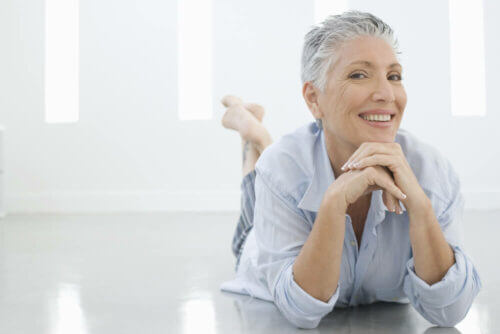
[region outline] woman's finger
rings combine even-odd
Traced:
[[[394,165],[398,162],[397,161],[393,155],[385,154],[375,154],[361,159],[355,162],[352,167],[354,169],[361,169],[370,166],[378,165],[383,166],[387,166],[389,170],[391,170],[397,166]]]
[[[384,171],[371,167],[369,167],[363,170],[368,177],[370,185],[374,183],[383,188],[387,190],[397,198],[403,200],[406,198],[406,195],[402,192],[400,188],[396,186],[393,179]]]
[[[383,191],[383,195],[382,193],[383,201],[388,210],[392,212],[396,212],[395,211],[397,200],[393,195],[388,192],[384,190]]]
[[[392,147],[388,143],[370,142],[366,142],[362,144],[358,148],[351,156],[342,167],[341,170],[346,170],[354,167],[351,165],[360,161],[367,157],[377,154],[390,155],[394,155],[394,151]]]
[[[396,213],[398,214],[402,214],[403,212],[402,208],[399,203],[399,201],[396,201]]]
[[[349,166],[361,156],[362,156],[362,151],[363,151],[365,147],[361,147],[361,145],[348,159],[345,163],[341,168],[341,170],[347,170],[351,168]]]

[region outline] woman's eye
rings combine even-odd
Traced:
[[[402,76],[398,74],[394,74],[388,77],[391,78],[396,78],[394,79],[390,79],[393,80],[400,81],[402,80]]]
[[[366,78],[365,74],[361,73],[354,73],[350,75],[350,78],[356,79],[360,79],[361,77],[359,76],[365,76]]]

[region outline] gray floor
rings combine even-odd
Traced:
[[[0,333],[107,333],[280,333],[305,332],[294,328],[284,319],[273,304],[246,296],[219,291],[219,283],[233,277],[234,260],[230,250],[231,239],[238,214],[157,213],[153,214],[64,215],[12,215],[0,220]],[[408,305],[384,303],[335,311],[322,320],[318,328],[306,332],[313,333],[499,333],[500,272],[498,268],[499,247],[496,238],[499,232],[500,212],[466,212],[464,225],[466,249],[473,259],[481,275],[483,287],[465,320],[453,328],[435,328]]]

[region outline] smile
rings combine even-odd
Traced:
[[[358,115],[363,121],[365,123],[373,127],[380,128],[384,128],[391,127],[393,124],[394,115],[384,114],[376,115],[378,114],[372,115]]]

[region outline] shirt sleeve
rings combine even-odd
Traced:
[[[287,320],[297,327],[302,328],[316,328],[323,317],[332,311],[339,296],[339,283],[334,293],[327,303],[313,297],[305,291],[295,282],[292,267],[312,228],[308,221],[298,208],[294,207],[286,198],[284,192],[277,190],[272,190],[258,169],[255,184],[256,201],[254,211],[254,232],[258,250],[257,267],[265,281],[277,307]]]
[[[464,202],[460,189],[458,178],[456,178],[453,185],[452,198],[444,210],[437,218],[446,240],[452,248],[455,256],[455,262],[440,281],[430,285],[416,275],[413,256],[407,263],[407,273],[404,280],[404,291],[415,308],[425,319],[434,324],[445,327],[453,327],[465,317],[482,285],[479,275],[471,260],[465,253],[462,246],[462,238],[461,227]]]

